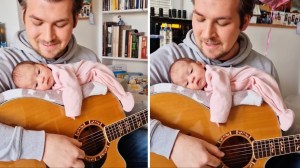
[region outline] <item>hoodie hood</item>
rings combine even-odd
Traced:
[[[201,60],[205,63],[211,65],[216,65],[224,67],[234,66],[239,64],[245,60],[248,57],[252,50],[252,45],[249,39],[245,33],[241,32],[238,38],[238,42],[240,46],[240,49],[238,54],[234,57],[224,62],[222,62],[218,60],[210,59],[205,56],[204,55],[196,44],[194,35],[193,30],[190,30],[187,34],[185,39],[183,41],[183,45],[189,46],[190,49],[198,56],[197,60]]]
[[[67,50],[62,56],[57,59],[47,59],[43,57],[33,49],[28,40],[27,36],[26,31],[22,30],[18,32],[17,32],[11,45],[11,47],[16,48],[19,50],[21,50],[28,55],[30,55],[32,59],[32,61],[39,62],[47,64],[59,64],[69,62],[69,61],[73,56],[74,55],[77,48],[77,43],[75,37],[74,39],[74,35],[72,35],[71,39],[68,45],[67,46]]]

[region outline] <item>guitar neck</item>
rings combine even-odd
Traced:
[[[133,131],[139,128],[148,123],[148,113],[147,109],[145,109],[141,111],[127,117],[121,120],[107,126],[105,126],[105,130],[108,140],[111,141],[118,138],[128,134]]]
[[[264,140],[254,141],[253,146],[253,147],[255,158],[261,158],[273,156],[282,155],[286,154],[293,153],[300,151],[300,134],[295,135],[285,136],[281,137],[268,139]]]

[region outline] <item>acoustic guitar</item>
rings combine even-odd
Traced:
[[[83,143],[81,148],[85,151],[86,156],[84,157],[85,167],[126,167],[126,163],[118,151],[117,146],[119,139],[123,136],[143,126],[148,122],[147,111],[146,109],[126,117],[118,100],[113,94],[109,93],[105,95],[95,96],[89,97],[83,100],[81,115],[74,120],[65,116],[64,111],[64,107],[41,99],[33,98],[21,98],[12,100],[5,103],[0,106],[0,122],[13,126],[21,126],[30,130],[44,130],[48,133],[53,133],[65,135],[76,139]],[[20,160],[13,162],[0,162],[0,167],[46,167],[45,163],[34,160]]]
[[[217,124],[210,122],[210,113],[208,108],[185,96],[172,93],[163,93],[159,94],[155,94],[150,97],[151,105],[150,103],[151,118],[161,121],[164,125],[181,130],[182,133],[195,137],[200,138],[218,146],[220,150],[224,152],[225,156],[221,159],[222,161],[223,167],[231,167],[235,168],[248,167],[255,167],[260,168],[265,166],[265,164],[269,157],[274,156],[287,154],[300,151],[300,135],[281,136],[279,124],[276,116],[272,109],[267,104],[263,104],[261,107],[244,105],[232,107],[229,117],[226,123],[222,124],[218,127]],[[176,167],[174,163],[166,158],[151,152],[150,155],[150,163],[151,167]]]

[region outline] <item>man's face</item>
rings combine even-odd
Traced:
[[[239,0],[213,0],[197,0],[195,2],[193,15],[192,20],[193,29],[197,45],[205,56],[211,59],[215,59],[223,61],[227,60],[235,56],[239,50],[239,46],[237,42],[237,39],[241,31],[240,26],[240,19],[238,11],[239,5]],[[247,26],[243,26],[242,30],[246,29]]]
[[[27,7],[26,12],[24,17],[25,27],[28,39],[33,49],[37,51],[40,55],[46,58],[50,59],[59,57],[65,50],[72,36],[72,32],[74,23],[73,19],[72,10],[72,0],[64,0],[56,2],[52,2],[44,0],[27,0]]]

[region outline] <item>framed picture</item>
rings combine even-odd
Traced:
[[[84,0],[83,2],[83,6],[79,14],[79,19],[88,19],[90,14],[91,12],[92,14],[92,0]]]

